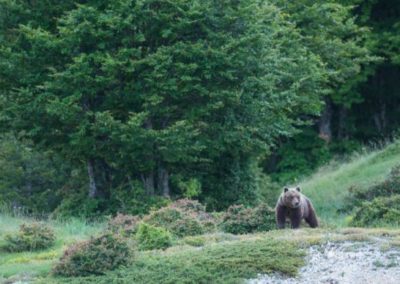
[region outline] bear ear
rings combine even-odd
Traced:
[[[287,192],[289,190],[286,186],[284,189],[284,192]]]
[[[299,186],[297,186],[296,189],[299,193],[301,190]]]

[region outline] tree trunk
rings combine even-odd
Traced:
[[[142,180],[145,190],[148,195],[153,196],[155,193],[155,175],[153,170],[151,170],[151,172],[144,174],[141,175]],[[144,128],[147,129],[153,129],[153,123],[151,118],[148,118],[144,123]],[[149,153],[149,155],[148,159],[150,160],[154,160],[154,155],[153,153]]]
[[[104,197],[105,198],[109,198],[111,194],[113,188],[112,169],[107,163],[105,160],[101,159],[99,162],[100,167],[99,171],[101,171],[101,183],[99,183],[99,177],[98,175],[97,182],[97,186],[99,187],[98,192],[98,196]]]
[[[380,118],[383,132],[384,130],[385,132],[386,127],[387,127],[386,110],[386,106],[385,102],[381,101],[380,106]]]
[[[94,198],[97,194],[97,188],[95,179],[94,168],[94,161],[91,159],[90,158],[87,162],[87,166],[89,179],[89,192],[88,196],[91,198]]]
[[[341,106],[339,110],[339,116],[338,135],[338,139],[347,139],[346,122],[348,112],[348,110],[346,107],[342,106]]]
[[[332,103],[330,99],[326,97],[325,102],[325,106],[318,123],[319,131],[319,137],[324,140],[328,143],[332,140],[332,136],[331,123],[333,110],[332,109]]]
[[[169,198],[170,197],[169,178],[169,174],[167,170],[161,165],[158,168],[158,187],[161,192],[162,192],[162,196]]]
[[[152,170],[150,173],[146,174],[142,174],[141,176],[143,184],[145,190],[147,195],[153,196],[155,192],[154,187],[155,186],[154,179],[154,173]]]
[[[383,133],[387,125],[386,112],[386,104],[380,100],[379,105],[380,108],[379,108],[378,112],[373,115],[373,119],[376,127],[379,133]]]

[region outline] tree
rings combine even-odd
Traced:
[[[37,146],[59,153],[73,165],[87,168],[89,198],[100,196],[108,199],[116,187],[129,188],[136,181],[141,181],[148,195],[159,194],[167,197],[179,191],[179,183],[196,179],[203,192],[201,197],[217,209],[236,202],[251,203],[257,199],[259,167],[258,163],[266,156],[278,137],[288,137],[311,116],[317,116],[321,106],[320,96],[331,91],[333,85],[329,84],[332,78],[341,78],[357,72],[359,65],[347,66],[359,57],[357,39],[341,42],[342,37],[357,35],[357,28],[340,6],[313,6],[307,11],[292,9],[282,10],[282,4],[255,0],[242,1],[186,0],[169,1],[153,0],[119,0],[115,1],[92,1],[72,7],[61,6],[51,24],[26,21],[17,26],[2,25],[1,34],[12,35],[13,41],[2,41],[1,59],[11,75],[2,81],[4,104],[2,125],[17,130],[34,141]],[[318,20],[331,27],[333,31],[317,28],[319,23],[305,25]],[[330,18],[318,19],[321,8]],[[330,54],[331,49],[341,48],[336,58]],[[6,5],[6,11],[16,17],[18,13]],[[31,7],[34,16],[41,13]],[[337,20],[342,26],[336,29]]]
[[[329,82],[333,87],[326,97],[325,109],[319,119],[309,126],[304,127],[302,132],[291,139],[283,138],[280,146],[274,154],[274,162],[270,159],[268,172],[286,181],[292,179],[287,177],[297,177],[309,173],[317,167],[336,155],[342,155],[355,150],[363,143],[368,143],[372,140],[388,139],[396,132],[399,126],[398,106],[400,102],[398,94],[400,94],[397,82],[399,71],[396,54],[398,54],[398,43],[400,6],[398,1],[384,0],[337,0],[330,3],[319,1],[297,1],[290,5],[282,4],[285,9],[296,7],[301,11],[306,11],[315,7],[343,7],[334,9],[332,15],[326,15],[323,8],[318,14],[310,12],[303,13],[295,12],[296,17],[304,20],[314,16],[314,20],[305,21],[303,34],[314,34],[320,27],[323,39],[327,30],[335,33],[339,40],[333,52],[327,52],[316,45],[313,50],[318,53],[317,47],[322,51],[322,59],[328,62],[327,66],[334,67],[337,61],[341,66],[340,72],[334,73],[340,80],[335,79]],[[346,11],[347,17],[341,17],[333,16],[342,10]],[[331,143],[321,143],[317,141],[318,136],[325,138]],[[336,41],[335,36],[329,36],[328,41]],[[314,36],[311,36],[309,43],[314,44]],[[356,25],[365,27],[360,29]],[[350,21],[345,19],[351,17]],[[343,27],[353,27],[348,29]]]

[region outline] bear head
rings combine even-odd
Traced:
[[[297,208],[301,206],[301,195],[300,191],[301,191],[300,187],[296,186],[298,187],[290,188],[286,187],[284,188],[283,197],[283,202],[286,207],[293,208]]]

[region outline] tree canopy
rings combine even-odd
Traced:
[[[264,176],[260,164],[283,137],[290,137],[317,118],[327,98],[347,106],[358,100],[350,91],[370,63],[378,61],[366,44],[371,41],[369,31],[354,19],[351,8],[334,1],[297,1],[221,0],[187,0],[43,1],[1,0],[0,6],[0,128],[3,133],[10,132],[21,140],[33,142],[32,147],[39,151],[52,153],[79,173],[80,183],[66,195],[84,191],[84,200],[104,200],[104,207],[118,206],[130,199],[135,204],[140,200],[157,196],[197,196],[211,207],[219,209],[234,203],[252,204],[258,201],[262,193]]]

